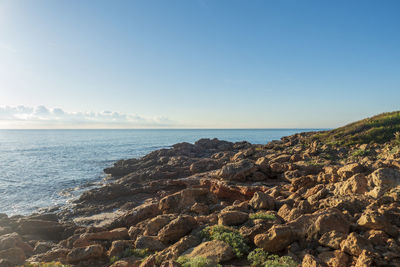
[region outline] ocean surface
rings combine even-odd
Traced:
[[[311,131],[307,129],[264,129],[216,130],[211,130],[0,130],[0,212],[10,215],[31,213],[40,208],[59,205],[64,205],[90,187],[99,186],[105,176],[102,169],[111,166],[117,160],[137,157],[141,157],[151,151],[162,148],[166,148],[178,142],[194,142],[201,138],[216,138],[233,142],[245,140],[254,144],[264,144],[269,141],[279,139],[283,136],[291,135],[298,132]]]

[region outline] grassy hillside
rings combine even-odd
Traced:
[[[375,143],[384,143],[392,141],[400,141],[400,119],[400,111],[394,111],[396,112],[385,113],[361,120],[336,129],[318,133],[312,136],[312,140],[318,140],[325,143],[344,145],[364,144]]]

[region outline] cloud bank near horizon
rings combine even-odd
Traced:
[[[164,116],[152,117],[146,117],[135,114],[130,114],[113,111],[91,112],[67,112],[60,108],[49,108],[42,105],[35,107],[21,106],[0,106],[0,128],[80,128],[143,128],[147,127],[152,128],[177,126],[177,123]]]

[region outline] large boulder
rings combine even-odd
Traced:
[[[346,239],[341,242],[340,246],[342,251],[354,256],[359,256],[362,252],[364,250],[372,251],[372,245],[368,240],[361,236],[353,232],[352,233],[348,235]]]
[[[265,234],[259,234],[254,237],[254,242],[256,246],[262,248],[268,252],[278,252],[284,249],[299,238],[298,232],[293,228],[289,226],[285,225],[275,225],[269,229]]]
[[[173,220],[159,231],[158,236],[159,240],[164,243],[173,243],[177,241],[182,237],[187,234],[195,228],[197,224],[196,220],[191,216],[185,215],[180,215],[179,217]]]
[[[223,225],[233,226],[234,225],[238,225],[242,224],[247,221],[249,217],[248,213],[239,211],[223,211],[225,212],[221,212],[218,216],[218,224]]]
[[[104,255],[104,250],[102,246],[97,244],[98,245],[92,245],[85,247],[81,247],[72,249],[68,254],[67,257],[67,261],[70,263],[74,264],[79,262],[88,260],[93,259],[98,259],[103,257]]]
[[[342,167],[337,170],[337,174],[343,179],[345,180],[358,173],[360,173],[364,171],[364,167],[359,163],[351,163],[353,164],[349,164]]]
[[[219,263],[228,261],[234,258],[235,256],[233,251],[231,247],[226,243],[222,241],[216,240],[212,240],[214,241],[210,241],[202,243],[198,246],[194,248],[194,250],[187,256],[191,258],[196,257],[201,257],[213,260],[214,261]]]
[[[232,162],[225,165],[216,173],[217,175],[225,180],[231,180],[242,181],[246,180],[246,177],[251,175],[251,174],[257,170],[257,166],[250,160],[246,159],[242,159],[242,160],[236,162]]]
[[[275,205],[275,201],[274,200],[271,196],[266,193],[259,191],[260,192],[255,192],[255,193],[249,203],[251,207],[257,210],[263,209],[264,210],[270,210],[274,209]]]
[[[92,233],[86,233],[81,236],[81,238],[88,240],[98,240],[109,241],[116,240],[129,239],[128,230],[127,228],[123,227],[121,228],[117,228],[110,231],[104,231]]]
[[[368,194],[376,198],[378,198],[391,189],[399,185],[400,185],[400,171],[396,169],[390,168],[380,168],[372,173],[370,176],[371,183],[375,186],[374,189]]]
[[[164,215],[159,215],[153,218],[147,223],[146,222],[145,228],[144,235],[151,236],[157,235],[157,234],[159,231],[161,229],[171,221],[176,218],[176,215],[172,214],[162,214]]]
[[[346,195],[359,194],[363,194],[368,191],[368,184],[367,180],[363,174],[355,174],[350,178],[345,181],[336,183],[335,185],[336,187],[334,193],[338,195]]]
[[[137,238],[135,244],[135,248],[140,249],[147,249],[151,251],[160,251],[164,249],[165,247],[166,246],[155,237],[153,236],[141,236]]]
[[[25,218],[21,218],[17,223],[17,227],[16,231],[22,235],[30,235],[37,236],[42,239],[47,240],[54,240],[56,241],[61,240],[66,227],[58,222],[56,221],[50,221],[37,219]]]
[[[18,265],[23,264],[26,258],[24,251],[20,248],[19,247],[15,247],[13,248],[9,248],[5,250],[1,250],[0,253],[0,259],[2,259],[11,263],[15,265]]]
[[[118,219],[114,222],[114,226],[118,227],[119,226],[132,226],[146,219],[152,218],[160,214],[161,212],[158,207],[158,203],[147,203],[142,205],[141,205],[126,213],[122,216],[123,217]]]

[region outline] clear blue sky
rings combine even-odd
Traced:
[[[0,128],[60,127],[164,127],[259,128],[334,127],[378,113],[400,109],[400,1],[345,0],[341,1],[256,1],[219,0],[101,1],[43,1],[0,0]]]

